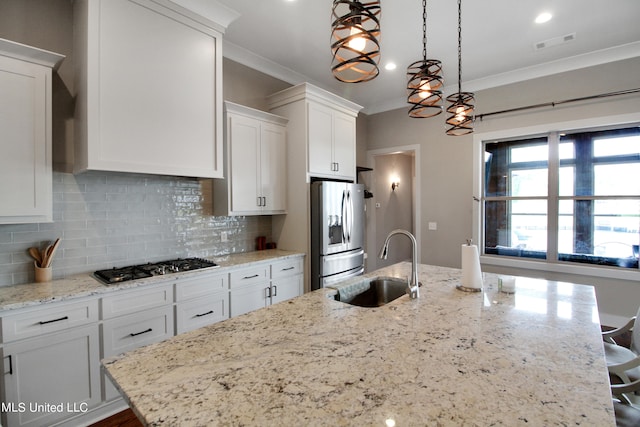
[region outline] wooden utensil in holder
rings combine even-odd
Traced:
[[[57,238],[53,244],[47,246],[43,251],[35,247],[28,248],[28,252],[34,260],[35,278],[35,282],[47,282],[52,280],[52,269],[51,264],[56,251],[60,242],[60,238]]]

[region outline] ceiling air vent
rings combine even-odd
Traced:
[[[566,35],[557,37],[543,41],[534,43],[534,50],[539,50],[554,46],[560,45],[574,40],[576,37],[576,33],[571,33]]]

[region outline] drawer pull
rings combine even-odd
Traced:
[[[296,267],[292,266],[290,266],[292,267],[284,268],[280,271],[287,271],[292,270]]]
[[[147,333],[152,332],[152,328],[147,328],[149,329],[140,332],[134,333],[130,333],[130,336],[133,337],[141,335]]]
[[[67,320],[69,319],[68,315],[63,317],[51,320],[45,321],[39,321],[39,324],[42,325],[48,324],[65,320]]]
[[[258,274],[254,274],[256,275],[248,276],[243,277],[243,279],[249,279],[259,277],[261,276]]]
[[[273,291],[273,295],[272,295],[273,297],[277,296],[277,287],[275,284],[273,287],[272,285]]]
[[[213,312],[215,311],[211,310],[205,313],[200,314],[196,314],[195,317],[201,317],[209,315],[215,313]]]

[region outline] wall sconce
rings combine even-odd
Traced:
[[[396,188],[399,188],[400,183],[399,180],[394,180],[396,181],[393,181],[391,185],[392,191],[395,191]]]

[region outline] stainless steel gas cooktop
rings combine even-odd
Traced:
[[[179,258],[173,260],[116,268],[94,271],[94,275],[104,283],[108,285],[138,279],[181,272],[213,267],[217,267],[218,265],[205,259],[199,258]]]

